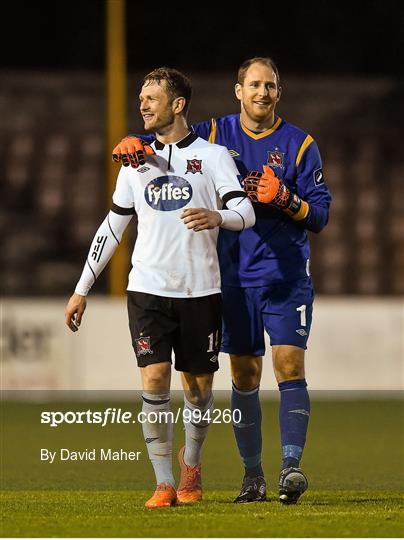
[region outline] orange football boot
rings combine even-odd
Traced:
[[[154,509],[158,508],[174,506],[177,501],[177,495],[175,489],[171,485],[166,483],[163,483],[158,485],[152,497],[145,503],[145,507],[149,509]]]
[[[184,461],[184,456],[185,446],[179,450],[178,459],[181,471],[181,475],[179,485],[177,491],[177,498],[180,503],[192,503],[200,501],[202,497],[201,468],[201,464],[193,467],[188,466]]]

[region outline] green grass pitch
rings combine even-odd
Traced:
[[[402,537],[404,532],[402,508],[403,468],[403,404],[400,400],[371,400],[313,401],[308,440],[302,466],[309,478],[310,489],[296,506],[279,505],[276,490],[280,451],[276,401],[263,401],[264,468],[269,486],[268,502],[234,506],[232,500],[239,490],[242,474],[231,426],[227,424],[216,424],[211,427],[203,454],[204,501],[199,504],[152,511],[144,509],[144,501],[150,496],[154,484],[152,470],[145,451],[140,426],[116,425],[110,426],[68,425],[52,428],[40,424],[40,413],[44,410],[102,410],[110,406],[131,410],[139,409],[138,403],[108,401],[101,403],[34,403],[4,402],[2,409],[2,504],[1,536],[14,537]],[[58,449],[62,447],[77,450],[96,448],[130,449],[143,450],[143,458],[136,462],[56,462],[52,464],[41,462],[39,456],[40,448]],[[183,427],[177,424],[175,436],[175,451],[183,444]],[[229,403],[220,403],[222,409]],[[175,463],[176,478],[179,469]]]

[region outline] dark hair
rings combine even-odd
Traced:
[[[185,98],[186,102],[184,109],[185,115],[188,111],[192,93],[192,87],[190,81],[186,76],[176,69],[165,67],[161,67],[156,69],[155,69],[146,75],[143,79],[143,84],[146,84],[150,81],[156,82],[160,85],[161,81],[166,81],[166,86],[169,93],[173,100],[176,98],[181,97]]]
[[[280,85],[280,77],[278,69],[272,58],[268,57],[255,57],[244,61],[239,68],[238,73],[238,83],[242,85],[244,82],[247,71],[252,64],[257,63],[264,65],[273,70],[276,76],[278,88]]]

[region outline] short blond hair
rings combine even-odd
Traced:
[[[257,63],[264,65],[273,70],[274,74],[275,72],[278,88],[280,85],[280,77],[278,69],[275,63],[272,58],[268,57],[255,57],[244,61],[239,68],[238,73],[238,77],[237,79],[239,84],[243,85],[246,75],[247,71],[252,64]]]

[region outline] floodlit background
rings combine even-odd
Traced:
[[[171,65],[189,74],[195,90],[189,120],[195,122],[239,111],[233,91],[238,65],[245,59],[257,55],[272,55],[280,70],[283,89],[278,115],[306,130],[317,140],[323,158],[326,180],[334,197],[328,226],[319,236],[311,235],[312,269],[317,298],[307,358],[307,377],[311,388],[322,390],[402,390],[403,380],[404,219],[402,129],[404,121],[402,2],[249,2],[239,13],[234,5],[204,2],[197,6],[166,3],[161,9],[128,0],[125,10],[127,93],[126,118],[115,118],[113,124],[126,126],[113,139],[115,143],[127,132],[142,132],[136,100],[142,75],[160,65]],[[9,5],[3,6],[4,23],[0,39],[4,42],[0,80],[0,182],[2,246],[0,253],[2,301],[2,384],[5,389],[140,389],[139,377],[130,343],[124,296],[111,296],[111,280],[107,269],[94,286],[82,329],[73,336],[64,325],[64,307],[80,275],[92,237],[109,207],[108,171],[112,146],[107,137],[107,104],[112,105],[106,86],[107,2],[90,0],[57,4],[41,1],[25,5],[21,12]],[[215,388],[226,389],[231,386],[227,359],[223,354]],[[263,389],[275,389],[268,347]],[[127,253],[135,238],[134,226],[127,234]],[[112,63],[111,80],[121,80]],[[110,1],[112,12],[119,9],[119,2]]]

